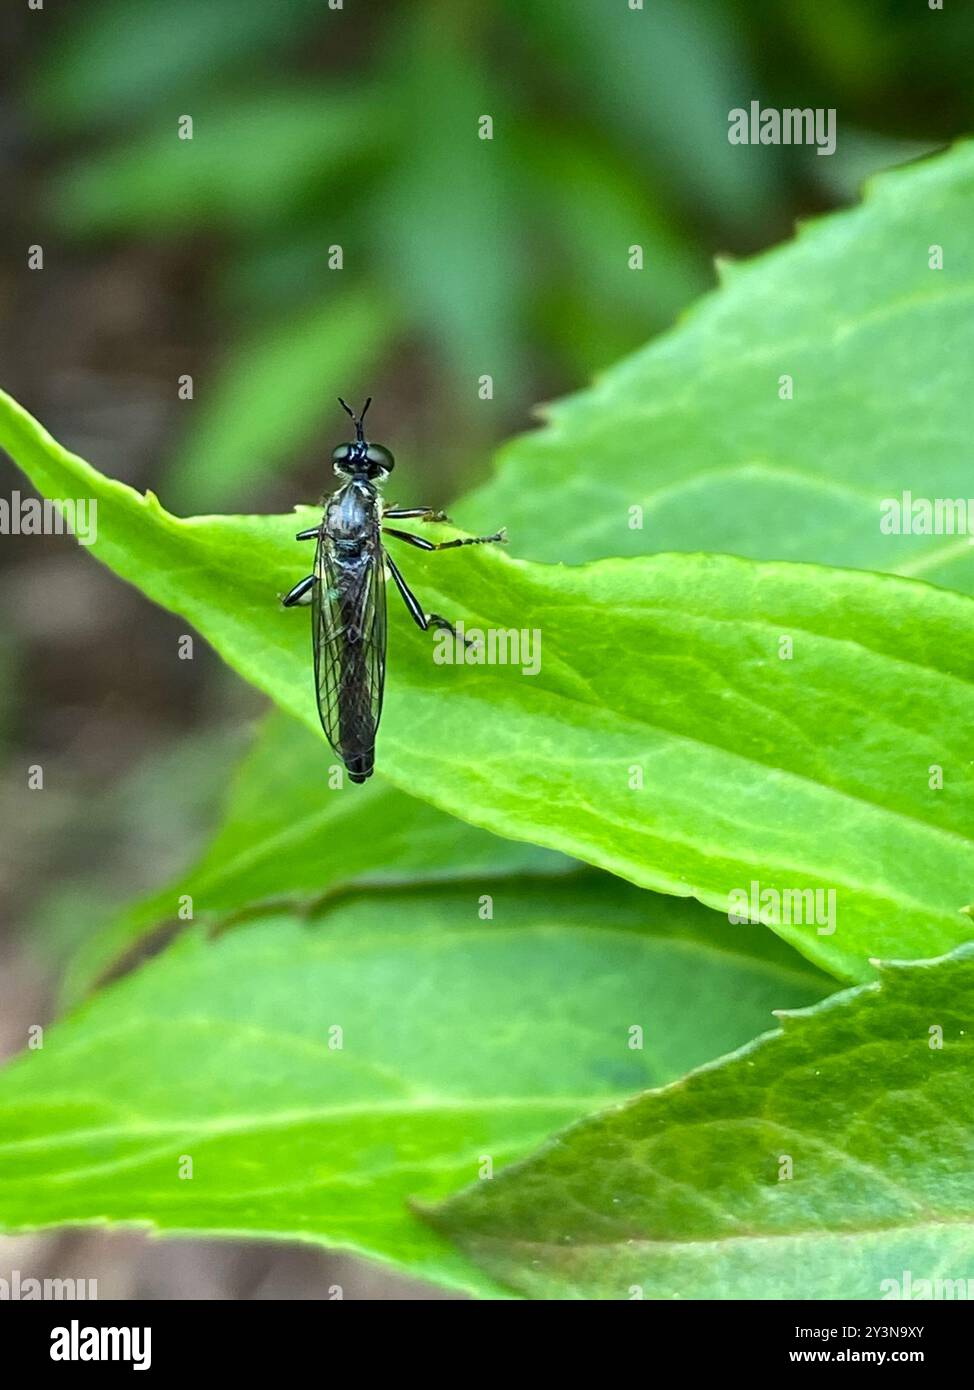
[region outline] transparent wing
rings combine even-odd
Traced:
[[[384,687],[386,640],[386,598],[382,572],[381,546],[378,538],[364,555],[350,559],[334,556],[325,536],[318,543],[315,562],[316,583],[313,588],[312,623],[318,707],[322,726],[331,745],[352,773],[369,776],[373,766],[375,737],[381,713]]]

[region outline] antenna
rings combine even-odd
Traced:
[[[356,428],[356,434],[358,442],[364,442],[363,426],[362,422],[372,400],[371,395],[366,401],[359,416],[356,415],[343,398],[339,397],[339,402],[352,419]]]

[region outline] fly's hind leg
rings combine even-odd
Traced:
[[[415,596],[409,588],[397,566],[390,556],[386,553],[385,561],[389,568],[395,583],[411,616],[422,631],[427,631],[432,628],[448,631],[455,637],[459,636],[454,625],[440,615],[433,613],[425,613]],[[465,646],[472,647],[477,645],[471,639],[464,637]]]
[[[282,606],[289,608],[296,606],[303,606],[311,603],[314,584],[317,582],[317,577],[312,574],[298,582],[282,599]]]

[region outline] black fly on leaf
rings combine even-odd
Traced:
[[[382,709],[386,656],[385,570],[392,577],[414,621],[423,631],[433,628],[456,632],[452,624],[438,614],[425,613],[382,544],[382,533],[426,551],[505,541],[504,530],[490,536],[465,538],[438,543],[380,524],[387,519],[415,519],[431,522],[448,522],[445,513],[428,508],[383,508],[380,487],[395,465],[390,450],[366,440],[362,423],[371,401],[370,396],[357,417],[342,398],[338,400],[355,424],[356,440],[337,446],[331,458],[342,485],[325,501],[321,525],[298,533],[297,539],[317,539],[314,572],[296,584],[282,600],[285,608],[311,603],[313,651],[318,712],[328,742],[345,764],[352,782],[363,783],[374,771],[374,744]]]

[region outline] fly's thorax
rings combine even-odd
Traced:
[[[332,495],[326,504],[325,515],[325,525],[327,533],[332,540],[346,542],[365,541],[374,535],[378,525],[380,505],[378,495],[374,487],[366,480],[352,479]]]

